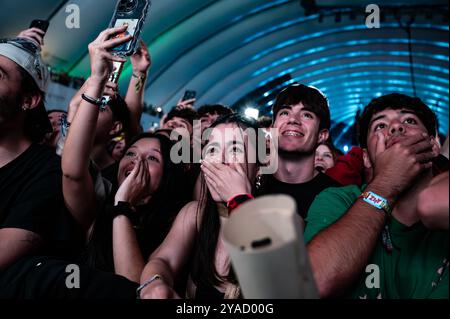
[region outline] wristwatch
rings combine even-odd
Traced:
[[[112,207],[110,211],[111,213],[112,219],[120,215],[123,215],[127,217],[131,220],[133,224],[136,218],[136,213],[128,202],[119,201],[116,205]]]

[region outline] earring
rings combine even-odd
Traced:
[[[23,104],[22,109],[23,111],[27,111],[28,109],[28,107],[24,105]]]
[[[257,190],[261,189],[263,182],[263,175],[259,173],[258,172],[258,176],[257,174],[255,185]]]

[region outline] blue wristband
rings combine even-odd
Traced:
[[[386,199],[370,191],[366,191],[361,194],[360,197],[362,199],[367,203],[380,210],[382,210],[389,216],[390,216],[392,211],[391,207]]]

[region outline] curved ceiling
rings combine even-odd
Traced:
[[[269,114],[272,97],[281,86],[291,81],[297,81],[320,88],[329,97],[335,140],[340,144],[346,142],[356,111],[376,96],[391,92],[399,92],[420,97],[439,115],[441,133],[446,134],[448,130],[449,81],[448,9],[430,14],[421,9],[413,10],[414,20],[411,26],[411,58],[409,53],[408,32],[398,24],[404,23],[411,17],[386,14],[379,28],[368,29],[365,24],[366,14],[364,10],[369,1],[315,0],[318,6],[349,7],[348,3],[355,7],[352,14],[315,14],[307,15],[299,0],[154,0],[142,36],[150,49],[153,61],[145,97],[146,102],[168,109],[174,105],[186,89],[196,90],[198,95],[197,105],[208,103],[221,103],[232,105],[254,91],[283,76],[290,75],[287,80],[260,92],[262,96],[253,106],[260,108],[262,114]],[[10,35],[25,27],[34,18],[50,18],[50,27],[46,36],[44,54],[49,64],[74,76],[86,76],[90,73],[87,46],[108,23],[114,9],[115,1],[108,0],[84,1],[42,1],[36,2],[3,0],[2,5],[5,9],[0,14],[0,36]],[[381,9],[404,4],[408,6],[448,6],[447,1],[435,0],[386,1],[376,1]],[[66,6],[72,3],[80,5],[80,29],[65,28]],[[121,88],[125,88],[132,69],[127,64],[121,80]]]

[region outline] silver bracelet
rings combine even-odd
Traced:
[[[158,280],[164,281],[162,276],[158,274],[156,274],[153,276],[148,280],[138,287],[136,291],[137,299],[141,299],[140,297],[140,293],[142,290],[143,289],[150,284],[155,281]]]

